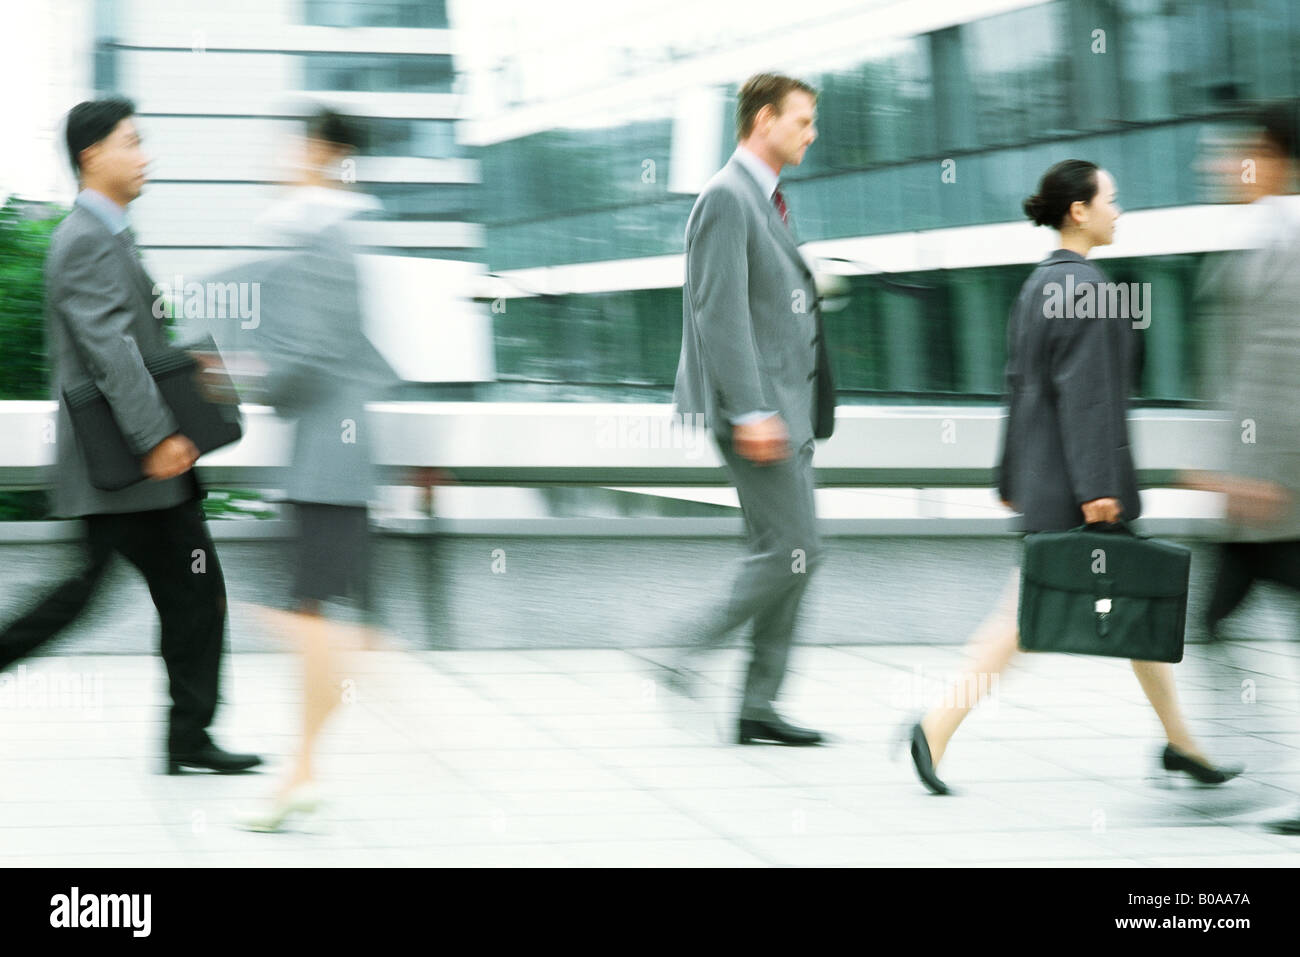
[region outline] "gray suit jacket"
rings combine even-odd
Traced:
[[[133,250],[125,233],[114,236],[98,217],[78,203],[54,231],[45,263],[46,339],[52,363],[52,397],[58,400],[56,471],[52,502],[52,514],[65,517],[159,509],[174,506],[199,493],[193,473],[159,482],[149,480],[120,491],[104,491],[93,487],[61,393],[62,389],[92,379],[105,396],[125,439],[136,454],[143,455],[177,430],[177,423],[145,368],[142,357],[169,346],[163,319],[153,315],[153,284]]]
[[[1051,318],[1045,314],[1045,286],[1056,282],[1064,291],[1071,276],[1077,294],[1084,285],[1107,281],[1101,270],[1076,253],[1058,249],[1038,266],[1025,283],[1009,317],[1006,375],[1007,411],[997,478],[1000,496],[1016,505],[1027,531],[1064,530],[1083,524],[1081,503],[1110,496],[1119,499],[1125,520],[1138,518],[1141,506],[1127,428],[1127,410],[1133,378],[1134,332],[1129,318]]]
[[[281,416],[295,420],[293,460],[284,478],[285,497],[291,501],[363,506],[373,497],[377,476],[372,462],[373,436],[366,405],[401,380],[364,334],[356,264],[347,236],[345,218],[323,227],[308,218],[296,236],[300,247],[264,266],[260,324],[247,340],[263,357],[270,368],[262,400],[275,407]]]
[[[683,336],[673,399],[679,413],[705,415],[705,422],[723,439],[730,439],[732,418],[748,412],[768,409],[782,415],[793,449],[812,438],[830,437],[834,422],[834,391],[814,277],[798,249],[792,225],[788,227],[751,174],[733,157],[705,186],[691,211],[686,230],[686,273],[683,294]]]
[[[1286,513],[1266,527],[1232,525],[1224,535],[1228,540],[1255,541],[1300,539],[1300,321],[1297,317],[1300,282],[1300,197],[1285,197],[1267,209],[1273,214],[1266,222],[1274,231],[1259,248],[1208,257],[1198,286],[1201,320],[1205,325],[1206,395],[1232,414],[1221,442],[1222,467],[1231,474],[1280,484],[1291,492],[1292,502]],[[1253,434],[1242,427],[1248,419],[1253,425]]]

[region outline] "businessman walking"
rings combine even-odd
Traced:
[[[691,212],[686,231],[686,273],[683,298],[683,339],[674,397],[678,412],[704,415],[739,497],[747,529],[749,550],[727,603],[716,606],[679,662],[663,674],[671,689],[693,692],[693,660],[699,652],[720,646],[734,629],[752,621],[752,650],[739,718],[738,743],[820,744],[820,733],[788,724],[773,707],[786,671],[798,608],[810,575],[822,557],[815,524],[813,456],[815,438],[828,438],[833,430],[834,392],[813,274],[801,255],[778,177],[786,165],[798,165],[815,137],[816,92],[798,79],[759,73],[741,88],[737,110],[738,147],[728,162],[704,187]]]
[[[85,518],[89,558],[79,573],[64,582],[27,613],[0,632],[0,670],[32,653],[81,614],[101,581],[113,552],[120,553],[144,575],[161,622],[161,648],[172,698],[165,770],[172,775],[193,768],[222,772],[244,771],[261,763],[258,756],[226,752],[215,745],[207,731],[216,711],[226,612],[223,572],[201,511],[201,492],[191,470],[199,453],[182,433],[145,366],[143,357],[168,345],[162,320],[155,317],[153,284],[141,263],[124,210],[142,192],[148,162],[132,119],[134,107],[127,99],[113,98],[77,104],[67,116],[65,142],[81,187],[72,210],[54,232],[45,264],[46,340],[54,365],[54,395],[59,398],[53,514]],[[94,487],[60,392],[84,381],[93,381],[108,401],[114,418],[150,479],[117,492]]]

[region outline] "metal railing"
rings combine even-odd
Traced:
[[[436,468],[448,472],[459,486],[726,486],[729,482],[713,443],[704,430],[674,414],[668,404],[384,402],[370,405],[375,457],[383,484],[411,485],[411,469]],[[824,488],[982,488],[992,484],[1004,412],[999,406],[840,406],[834,437],[818,444],[815,460],[818,486]],[[1215,413],[1182,409],[1141,409],[1131,415],[1131,437],[1140,483],[1145,487],[1169,487],[1182,469],[1213,469],[1214,444],[1206,439],[1224,420]],[[203,457],[197,466],[201,481],[209,487],[277,488],[292,450],[292,425],[266,406],[244,405],[245,435],[241,442]],[[0,489],[48,488],[53,482],[55,402],[0,402]],[[487,530],[533,528],[540,534],[593,534],[619,524],[619,534],[716,534],[718,529],[738,529],[736,520],[699,517],[479,522]],[[835,534],[1004,534],[1015,528],[1010,517],[922,518],[834,519]],[[1153,519],[1145,527],[1165,534],[1208,535],[1213,520],[1198,512]],[[443,529],[473,530],[474,522],[442,523]],[[418,531],[428,526],[414,522],[407,530]]]

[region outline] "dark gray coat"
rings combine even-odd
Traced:
[[[998,472],[998,492],[1022,514],[1026,531],[1065,530],[1083,524],[1081,503],[1111,496],[1121,501],[1123,518],[1136,519],[1141,506],[1127,428],[1127,409],[1133,377],[1134,333],[1130,318],[1050,318],[1044,313],[1049,282],[1066,289],[1071,277],[1077,300],[1086,284],[1107,282],[1103,272],[1078,254],[1062,249],[1050,254],[1027,279],[1009,317],[1006,389],[1008,408]]]

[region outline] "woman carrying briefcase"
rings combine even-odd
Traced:
[[[1085,259],[1093,247],[1111,244],[1118,213],[1112,176],[1089,161],[1065,160],[1051,167],[1042,177],[1037,194],[1024,201],[1024,211],[1036,224],[1050,226],[1059,232],[1059,245],[1024,283],[1009,320],[1006,383],[1009,405],[999,472],[999,491],[1004,505],[1021,512],[1027,532],[1064,532],[1085,524],[1113,523],[1140,515],[1140,503],[1127,432],[1128,387],[1132,380],[1133,327],[1130,315],[1101,317],[1103,272]],[[931,710],[902,735],[922,783],[935,794],[950,793],[935,771],[951,738],[989,684],[989,676],[1003,672],[1018,648],[1019,570],[1012,577],[995,612],[982,624],[970,641],[973,661],[944,705]],[[1167,661],[1132,660],[1134,670],[1169,739],[1160,760],[1166,772],[1185,772],[1202,784],[1221,784],[1242,770],[1214,767],[1192,738],[1178,703],[1172,667]]]

